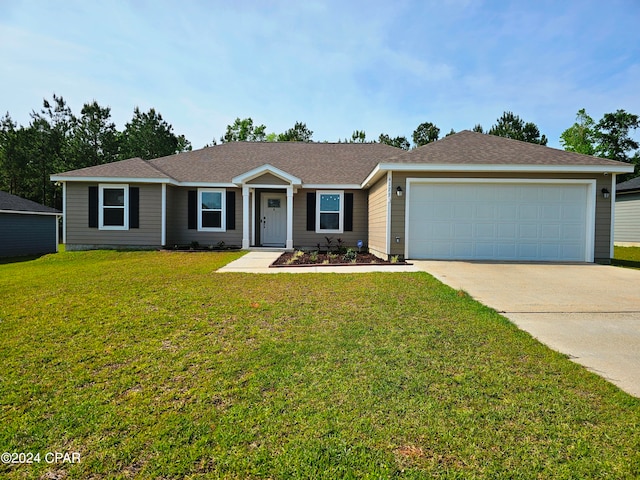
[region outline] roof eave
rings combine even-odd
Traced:
[[[61,216],[64,214],[61,212],[44,212],[34,211],[18,210],[4,209],[0,209],[0,213],[7,214],[13,214],[34,215],[57,216]]]
[[[634,169],[634,165],[543,165],[521,164],[447,164],[393,163],[380,163],[376,167],[362,183],[363,188],[367,188],[381,176],[388,171],[411,172],[463,172],[476,173],[483,172],[506,173],[610,173],[614,174],[623,173],[631,173]]]
[[[115,182],[122,183],[151,183],[149,184],[157,183],[161,184],[164,183],[177,185],[178,182],[170,178],[154,178],[132,177],[95,176],[71,176],[60,174],[50,175],[50,180],[56,182],[100,182],[111,183]]]

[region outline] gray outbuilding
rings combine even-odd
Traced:
[[[62,215],[60,211],[0,190],[0,257],[13,257],[44,254],[58,252],[58,218]]]

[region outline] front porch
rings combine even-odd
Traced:
[[[293,249],[293,225],[294,221],[293,206],[293,197],[302,182],[300,179],[270,165],[265,165],[232,179],[237,186],[242,188],[242,210],[243,214],[242,239],[242,249],[263,248]]]

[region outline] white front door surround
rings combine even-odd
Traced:
[[[248,249],[256,244],[256,240],[259,236],[259,246],[275,246],[293,249],[293,198],[294,190],[293,186],[244,184],[242,188],[243,208],[243,226],[242,249]],[[276,209],[276,199],[280,199],[280,207]],[[274,201],[269,209],[269,201],[270,197]],[[257,210],[260,210],[260,216],[257,218]],[[257,228],[261,229],[258,236]],[[264,221],[266,220],[266,232]]]

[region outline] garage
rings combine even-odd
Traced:
[[[595,212],[594,180],[481,179],[409,179],[407,183],[406,239],[406,257],[416,259],[480,260],[514,261],[593,262],[593,252]]]

